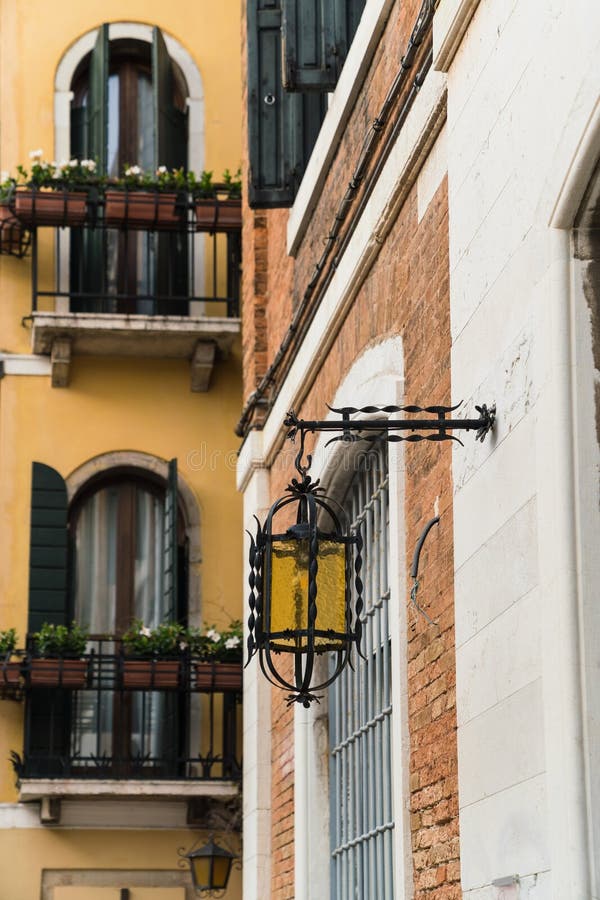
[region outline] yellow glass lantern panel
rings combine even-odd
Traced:
[[[208,856],[191,856],[191,863],[193,868],[194,882],[195,885],[208,887],[210,884],[211,868],[212,858]]]
[[[298,541],[292,540],[273,543],[271,558],[271,619],[267,626],[270,633],[288,630],[308,630],[308,560],[309,542],[305,539]],[[339,635],[346,633],[345,586],[345,545],[332,541],[324,540],[319,542],[316,603],[317,615],[314,627],[316,631],[332,631]],[[277,638],[272,642],[275,649],[301,651],[308,649],[306,635],[295,638]],[[322,636],[315,638],[315,647],[334,650],[342,648],[341,641]]]
[[[232,862],[232,858],[223,856],[221,857],[215,857],[213,863],[213,888],[218,889],[226,887]]]

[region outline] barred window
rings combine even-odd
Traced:
[[[360,527],[364,542],[363,565],[364,599],[362,649],[365,659],[355,656],[353,669],[348,667],[329,690],[331,885],[331,900],[358,900],[376,897],[380,900],[393,900],[393,842],[394,816],[392,798],[392,731],[391,654],[388,563],[389,549],[388,480],[387,445],[365,454],[350,484],[344,504],[353,522]]]

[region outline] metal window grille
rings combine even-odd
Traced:
[[[364,456],[349,488],[344,504],[354,523],[360,527],[364,542],[364,600],[362,649],[366,660],[355,656],[354,669],[346,668],[342,675],[329,689],[331,888],[331,900],[393,900],[393,840],[394,818],[392,798],[392,713],[388,566],[389,546],[389,520],[387,446],[382,446]]]

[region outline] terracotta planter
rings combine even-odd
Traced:
[[[241,691],[243,683],[242,663],[237,663],[215,662],[216,663],[204,662],[195,664],[195,688],[204,691]]]
[[[21,664],[18,662],[3,662],[1,666],[0,675],[0,689],[5,686],[18,687],[21,682]]]
[[[16,256],[23,256],[28,246],[28,241],[26,237],[26,232],[22,224],[16,217],[11,208],[5,205],[0,205],[0,253]]]
[[[105,194],[104,221],[106,225],[116,227],[126,227],[150,230],[171,230],[184,228],[186,224],[186,211],[176,206],[177,193],[163,193],[147,191],[122,191],[108,190]]]
[[[87,676],[87,670],[88,664],[86,660],[60,658],[48,659],[34,659],[30,661],[29,680],[30,686],[41,687],[58,687],[81,688],[85,687]]]
[[[71,226],[80,225],[85,222],[87,214],[87,193],[70,191],[17,190],[14,196],[13,203],[15,215],[21,223],[29,227],[40,226]]]
[[[150,690],[171,689],[178,688],[181,665],[180,660],[135,660],[125,659],[123,665],[123,686],[129,689]]]
[[[239,230],[241,226],[241,200],[210,198],[212,199],[195,199],[195,223],[197,231],[217,231]]]

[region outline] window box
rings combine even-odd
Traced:
[[[31,658],[29,665],[28,673],[30,685],[36,687],[68,687],[74,689],[86,687],[88,664],[86,660],[61,658],[45,659]]]
[[[195,683],[196,689],[208,692],[229,691],[241,691],[243,683],[242,663],[203,662],[195,664]]]
[[[0,676],[0,688],[5,687],[18,687],[21,682],[21,664],[17,662],[4,661],[2,665]]]
[[[176,659],[172,660],[158,660],[154,659],[138,660],[125,659],[123,663],[123,686],[129,689],[146,690],[178,688],[179,684],[181,661]]]
[[[104,222],[107,226],[136,228],[151,230],[177,230],[186,227],[186,220],[187,202],[178,203],[178,194],[174,192],[168,192],[128,190],[121,191],[113,190],[106,190],[105,197]]]
[[[195,226],[197,231],[220,231],[239,230],[241,226],[241,199],[226,199],[222,200],[215,198],[196,198],[194,202],[195,218]]]
[[[13,201],[15,214],[21,223],[29,227],[42,226],[74,226],[83,224],[87,216],[87,192],[78,191],[28,190],[19,190],[15,192]]]

